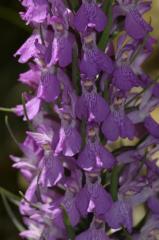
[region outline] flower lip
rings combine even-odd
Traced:
[[[91,92],[93,89],[94,84],[91,80],[87,80],[83,82],[84,88],[89,92]]]
[[[94,41],[94,35],[95,34],[91,33],[90,34],[85,36],[84,39],[85,44],[89,44],[88,45],[93,43]]]
[[[88,130],[88,135],[91,139],[92,138],[96,136],[96,132],[95,128],[92,128]]]
[[[122,105],[123,101],[123,98],[119,96],[115,97],[114,101],[114,105],[117,106],[118,106]]]
[[[58,32],[63,32],[64,30],[64,24],[63,20],[59,17],[53,16],[50,21],[50,22],[53,26],[54,30]]]
[[[67,121],[70,121],[72,118],[70,114],[68,113],[63,113],[63,119]]]
[[[60,23],[55,23],[53,24],[56,31],[59,32],[63,32],[64,30],[64,28],[62,24]]]

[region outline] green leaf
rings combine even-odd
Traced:
[[[77,93],[79,95],[81,90],[80,81],[80,72],[78,66],[78,51],[77,46],[74,46],[73,50],[72,63],[72,80]]]
[[[68,235],[68,240],[75,240],[75,232],[70,222],[70,220],[66,210],[64,206],[61,206],[63,211],[63,215],[64,223],[66,227]]]
[[[20,233],[21,232],[25,230],[25,228],[23,226],[18,220],[12,210],[4,194],[5,193],[1,193],[2,200],[4,204],[6,210],[8,214],[14,225],[17,229]]]
[[[0,19],[2,19],[9,22],[9,23],[13,24],[17,26],[23,30],[24,30],[30,33],[31,31],[31,29],[23,23],[18,13],[9,8],[0,6]]]
[[[113,0],[110,0],[106,1],[106,2],[103,7],[108,17],[108,22],[106,27],[104,31],[105,32],[103,32],[98,44],[99,48],[104,51],[107,45],[109,40],[109,36],[112,25],[112,8]]]

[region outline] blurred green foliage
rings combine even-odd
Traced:
[[[13,55],[29,35],[29,28],[23,23],[17,13],[22,10],[20,4],[18,0],[0,0],[0,106],[10,107],[14,106],[21,101],[21,94],[24,88],[17,80],[19,74],[27,69],[27,66],[19,64],[16,59],[14,59]],[[5,188],[18,195],[18,190],[23,188],[23,181],[19,176],[17,171],[11,168],[11,161],[9,158],[9,154],[21,154],[17,148],[9,135],[4,123],[5,114],[0,112],[0,181],[0,186]],[[12,223],[8,216],[4,207],[1,198],[0,201],[0,240],[19,240],[18,232]],[[159,57],[158,44],[158,40],[153,55],[144,66],[145,70],[153,76],[159,75],[159,70],[158,61]],[[11,114],[9,114],[9,121],[15,135],[18,141],[23,141],[24,137],[24,133],[25,125],[17,118]],[[153,35],[159,38],[158,22],[159,4],[159,0],[153,0],[153,7],[152,12],[148,14],[147,19],[150,19],[150,14],[152,23],[155,28]],[[16,207],[12,206],[14,211],[19,219],[19,215]]]

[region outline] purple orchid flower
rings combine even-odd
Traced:
[[[40,35],[40,34],[35,32],[35,33],[32,34],[28,39],[20,48],[15,54],[14,56],[16,57],[16,56],[20,55],[19,62],[21,63],[25,63],[29,60],[37,55],[37,49],[35,45],[36,41],[41,42]]]
[[[88,127],[88,131],[87,135],[88,135],[87,143],[85,147],[81,153],[79,155],[78,160],[78,164],[83,170],[91,172],[95,172],[105,168],[108,169],[112,169],[116,162],[113,156],[105,147],[100,144],[99,139],[99,131],[97,127],[92,125],[91,123]]]
[[[133,9],[130,9],[128,14],[127,15],[125,21],[125,28],[128,34],[133,38],[137,40],[145,38],[147,34],[153,30],[151,26],[145,21],[137,10],[136,8],[131,8]],[[133,27],[133,28],[131,27],[132,25]]]
[[[83,2],[81,6],[75,15],[74,24],[76,28],[79,32],[84,32],[87,28],[88,27],[92,27],[92,26],[99,32],[103,31],[105,27],[107,22],[107,18],[103,11],[102,10],[98,5],[96,2],[96,0],[85,0],[81,1]]]
[[[50,61],[49,66],[59,64],[59,66],[63,68],[68,66],[72,61],[72,57],[74,41],[74,36],[70,33],[68,32],[64,22],[62,21],[64,20],[58,17],[53,17],[51,20],[52,24],[53,22],[54,33],[54,37],[52,45],[52,53]]]
[[[116,92],[114,96],[113,104],[110,111],[102,125],[102,130],[104,134],[107,139],[113,141],[117,140],[118,137],[133,139],[135,135],[135,127],[128,117],[126,115],[124,109],[124,98],[121,96],[124,95],[120,92]],[[113,130],[113,131],[111,130],[112,128]]]
[[[87,230],[76,237],[76,240],[107,240],[111,239],[107,237],[109,236],[106,236],[106,234],[104,230],[105,229],[97,229],[94,227],[89,227],[91,228]]]
[[[10,156],[14,163],[13,167],[17,168],[26,179],[28,187],[20,203],[19,207],[26,229],[20,233],[20,237],[27,239],[40,240],[65,240],[70,239],[85,240],[104,240],[125,238],[124,234],[130,235],[131,240],[153,240],[158,238],[158,230],[159,214],[158,209],[159,201],[158,197],[159,187],[159,160],[158,156],[159,146],[158,115],[159,93],[159,84],[146,74],[142,66],[145,61],[153,52],[153,47],[156,42],[153,37],[149,36],[152,29],[151,25],[144,20],[144,14],[151,9],[151,1],[122,0],[108,1],[84,0],[80,1],[46,0],[21,0],[24,11],[21,15],[22,19],[34,29],[32,34],[15,54],[19,59],[19,63],[28,63],[29,71],[20,74],[19,81],[29,87],[32,92],[23,94],[24,103],[11,109],[15,113],[29,123],[29,131],[26,131],[27,137],[23,143],[17,143],[24,156],[20,157]],[[138,228],[134,228],[133,218],[135,208],[140,205],[145,206],[146,213],[144,222],[140,222]],[[87,222],[88,226],[83,231],[83,222]]]
[[[80,151],[81,143],[81,137],[77,129],[76,128],[75,122],[73,118],[74,118],[74,115],[69,106],[65,106],[64,108],[60,109],[56,108],[56,110],[58,113],[61,119],[61,128],[58,134],[58,138],[59,138],[57,145],[55,149],[55,155],[57,155],[62,152],[65,155],[63,156],[67,156],[71,157],[75,155]]]
[[[101,183],[95,182],[97,183],[89,183],[83,187],[77,195],[76,202],[77,207],[79,210],[82,216],[86,216],[88,212],[94,212],[95,216],[99,218],[104,219],[105,214],[108,209],[112,206],[112,199],[109,193],[105,191],[103,187],[99,184]]]
[[[91,79],[97,77],[95,76],[101,72],[106,72],[110,74],[112,73],[113,69],[113,63],[111,59],[107,54],[102,52],[97,46],[96,43],[96,39],[95,32],[94,32],[87,30],[83,37],[83,55],[80,64],[80,69],[81,73],[85,74],[87,77]]]
[[[118,202],[113,203],[110,209],[106,212],[105,217],[106,215],[106,220],[109,226],[114,229],[118,229],[122,226],[126,227],[130,233],[132,230],[132,211],[130,206],[128,202],[120,201],[116,201]]]
[[[76,114],[79,119],[83,119],[84,118],[88,120],[89,122],[94,121],[99,123],[103,121],[105,121],[104,120],[108,114],[109,110],[108,104],[106,102],[96,91],[94,82],[90,80],[85,80],[82,82],[83,88],[83,95],[78,98],[76,106]]]

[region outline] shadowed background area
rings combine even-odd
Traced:
[[[1,32],[0,42],[0,106],[10,107],[14,106],[21,101],[21,94],[24,88],[17,80],[19,74],[27,69],[27,66],[19,64],[16,59],[14,59],[13,55],[29,35],[29,30],[20,19],[18,12],[22,10],[20,4],[18,0],[0,0],[0,34]],[[10,136],[5,126],[4,118],[6,114],[0,112],[0,152],[1,150],[0,159],[0,186],[18,195],[18,189],[25,189],[25,184],[23,180],[15,169],[11,168],[11,161],[8,156],[11,154],[20,155],[18,148],[13,141]],[[0,239],[5,240],[18,240],[18,232],[12,222],[8,216],[0,197]],[[154,54],[144,66],[146,72],[149,72],[152,77],[159,75],[159,65],[158,67],[159,58],[158,39],[157,42],[156,47],[154,50]],[[21,120],[17,118],[13,115],[9,113],[8,115],[10,124],[16,137],[18,141],[23,141],[24,137],[25,125]],[[149,22],[151,17],[152,24],[155,29],[152,35],[159,39],[159,25],[158,21],[159,9],[159,0],[153,0],[153,8],[151,12],[146,17]],[[16,215],[20,219],[17,209],[11,205]]]

